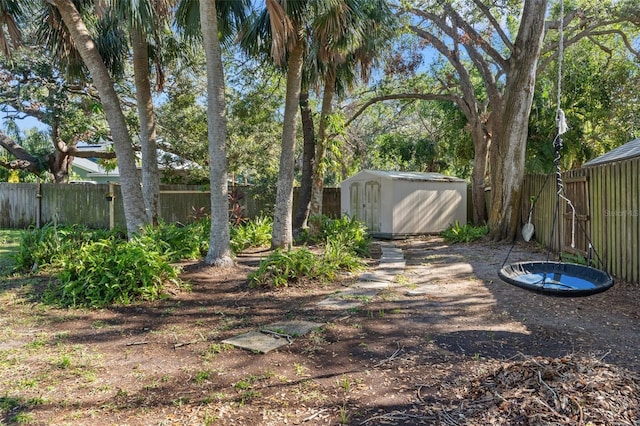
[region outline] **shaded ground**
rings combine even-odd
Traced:
[[[638,286],[619,282],[607,292],[586,298],[553,298],[530,293],[499,281],[496,272],[506,257],[509,246],[490,243],[448,246],[436,237],[395,242],[405,252],[406,268],[393,285],[360,308],[348,311],[319,310],[316,303],[351,283],[354,277],[326,287],[299,286],[275,291],[248,288],[245,277],[257,264],[260,253],[241,255],[238,266],[221,271],[195,264],[186,266],[183,278],[191,282],[192,292],[175,294],[163,302],[95,311],[53,310],[31,300],[43,278],[7,279],[0,289],[0,417],[5,423],[58,424],[178,425],[387,424],[588,424],[638,424],[640,417],[640,322]],[[267,354],[257,354],[220,344],[222,340],[286,318],[326,323],[324,327]],[[508,262],[546,258],[531,245],[517,245]]]

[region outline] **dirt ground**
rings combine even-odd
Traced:
[[[182,278],[191,283],[191,292],[178,292],[159,302],[94,311],[55,310],[33,301],[42,277],[29,280],[10,278],[0,287],[0,424],[141,425],[339,425],[463,425],[640,424],[640,300],[638,285],[619,282],[609,291],[585,298],[556,298],[528,292],[499,281],[497,273],[511,246],[495,243],[447,245],[436,236],[394,242],[404,252],[406,267],[394,284],[356,310],[332,311],[318,309],[316,303],[355,280],[351,276],[331,285],[296,286],[278,290],[250,289],[245,276],[256,267],[261,252],[239,256],[237,268],[218,270],[196,264],[186,265]],[[222,340],[286,318],[326,323],[323,327],[265,355],[220,344]],[[547,258],[534,244],[516,244],[508,262]]]

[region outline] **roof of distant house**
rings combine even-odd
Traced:
[[[585,163],[582,167],[592,166],[634,158],[640,157],[640,138],[631,141],[608,152]]]

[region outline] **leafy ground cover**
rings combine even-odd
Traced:
[[[9,424],[93,425],[98,424],[139,425],[279,425],[286,424],[325,425],[435,424],[458,425],[513,424],[636,424],[640,419],[640,332],[638,285],[618,282],[610,291],[587,298],[551,298],[526,292],[498,281],[496,272],[510,247],[493,243],[448,244],[438,237],[398,241],[408,264],[393,286],[370,299],[362,308],[345,311],[320,310],[316,303],[353,282],[355,274],[342,274],[322,284],[301,280],[283,287],[251,286],[248,277],[271,252],[249,248],[238,255],[236,268],[212,269],[195,260],[182,263],[181,280],[190,286],[174,288],[166,299],[95,309],[58,308],[42,304],[40,297],[51,277],[45,273],[19,275],[3,274],[0,289],[0,421]],[[283,319],[300,319],[325,323],[324,327],[265,355],[223,345],[222,340]],[[512,262],[545,257],[531,245],[517,245],[509,257]],[[375,267],[376,249],[373,243],[368,268]]]
[[[9,273],[13,263],[10,256],[17,251],[20,239],[20,231],[16,230],[10,230],[0,229],[0,274],[5,275],[3,274]]]

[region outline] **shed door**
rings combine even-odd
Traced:
[[[365,190],[363,207],[364,209],[364,221],[368,229],[373,232],[380,232],[380,205],[381,199],[380,195],[381,189],[380,183],[376,181],[369,181],[365,183]]]
[[[350,185],[349,189],[350,193],[350,207],[349,205],[351,215],[356,219],[362,222],[364,217],[363,210],[362,193],[361,186],[360,182],[355,182]]]

